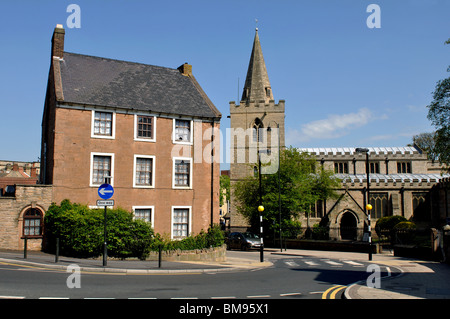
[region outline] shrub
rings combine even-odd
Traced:
[[[172,240],[167,236],[155,235],[150,223],[138,219],[134,221],[132,213],[119,208],[107,211],[107,232],[108,256],[120,258],[135,257],[145,259],[151,250],[157,251],[161,245],[164,250],[190,250],[221,246],[224,242],[224,236],[219,225],[215,225],[206,232],[202,230],[198,235],[185,238],[181,240]],[[56,238],[60,238],[60,253],[65,256],[86,257],[97,257],[103,254],[104,230],[104,209],[89,209],[86,205],[74,204],[67,200],[63,200],[59,206],[53,203],[48,210],[44,218],[45,236],[45,251],[55,253]]]
[[[46,214],[44,220],[46,243],[46,250],[54,253],[56,244],[56,238],[60,238],[60,253],[67,256],[86,257],[96,257],[101,255],[103,251],[104,233],[104,209],[89,209],[86,205],[73,204],[68,200],[63,200],[60,206],[52,204]],[[134,220],[132,214],[122,209],[118,208],[113,210],[107,210],[107,232],[108,256],[121,258],[130,257],[137,257],[143,259],[148,255],[151,241],[154,235],[150,223],[140,220]]]
[[[399,223],[395,225],[393,229],[396,230],[404,230],[415,229],[417,228],[415,223],[408,221],[402,221],[404,222],[399,222]]]
[[[380,232],[381,230],[392,231],[392,230],[395,226],[396,225],[401,222],[407,221],[407,219],[401,216],[395,215],[393,216],[388,216],[380,218],[377,222],[375,228],[379,236],[380,236]]]
[[[318,240],[325,240],[329,239],[329,232],[328,227],[324,226],[320,226],[319,224],[314,224],[312,230],[312,238]]]
[[[293,220],[283,221],[283,237],[289,239],[296,239],[302,232],[301,222],[299,221]]]
[[[395,237],[395,243],[398,244],[417,244],[416,239],[417,235],[416,230],[416,225],[412,222],[407,221],[403,221],[394,226],[393,233],[394,231]]]
[[[213,247],[218,247],[224,244],[224,235],[219,225],[215,225],[206,232],[202,230],[198,235],[194,236],[190,236],[181,240],[171,240],[167,235],[163,236],[159,234],[156,234],[150,246],[150,250],[156,251],[160,248],[158,247],[161,246],[163,250],[191,250],[208,248]]]

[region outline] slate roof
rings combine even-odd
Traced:
[[[59,61],[64,102],[87,105],[114,107],[123,108],[138,111],[149,111],[153,113],[160,113],[212,118],[222,117],[220,113],[202,90],[193,76],[186,76],[176,69],[110,59],[85,55],[64,52],[64,58]]]

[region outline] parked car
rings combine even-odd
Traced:
[[[234,232],[229,234],[226,241],[227,247],[227,249],[239,249],[244,250],[260,248],[261,246],[261,241],[259,236],[255,234],[248,232],[243,233],[239,232]]]

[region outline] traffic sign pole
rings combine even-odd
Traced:
[[[102,201],[105,202],[112,197],[114,193],[114,189],[111,185],[107,183],[109,177],[105,177],[105,183],[101,185],[98,189],[98,193],[101,198],[106,201]],[[106,267],[107,265],[107,206],[109,206],[105,204],[104,207],[104,237],[103,258],[103,266]]]
[[[107,206],[105,206],[104,209],[104,243],[103,260],[103,266],[106,267],[107,265]]]

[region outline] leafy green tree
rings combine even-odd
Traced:
[[[227,175],[221,175],[220,178],[220,193],[219,191],[220,197],[220,206],[223,206],[224,202],[224,200],[229,201],[230,199],[230,177]],[[225,191],[225,199],[223,195]]]
[[[437,153],[436,152],[436,135],[435,131],[430,133],[421,133],[413,136],[413,144],[408,144],[408,146],[412,146],[416,145],[417,146],[425,152],[427,153],[427,156],[429,160],[434,161],[438,161],[439,157]]]
[[[429,112],[428,113],[428,118],[436,128],[435,145],[435,149],[441,163],[447,164],[447,168],[450,172],[450,98],[450,76],[448,78],[438,81],[434,92],[433,93],[433,100],[430,105],[428,105]],[[445,44],[450,44],[450,39],[448,39]],[[450,73],[450,67],[446,70]]]
[[[316,159],[305,152],[300,152],[291,146],[280,153],[280,162],[279,171],[280,185],[278,179],[278,173],[267,175],[262,175],[261,183],[262,193],[262,200],[264,208],[263,216],[265,233],[272,233],[279,230],[280,226],[279,205],[279,187],[280,189],[281,211],[281,228],[290,234],[284,234],[293,237],[299,233],[301,224],[298,220],[301,213],[309,213],[317,201],[336,196],[335,189],[340,185],[340,181],[334,177],[334,173],[318,168]],[[236,196],[238,212],[248,219],[252,226],[252,230],[258,232],[259,220],[259,214],[257,210],[259,203],[259,176],[249,176],[234,185],[234,195]]]

